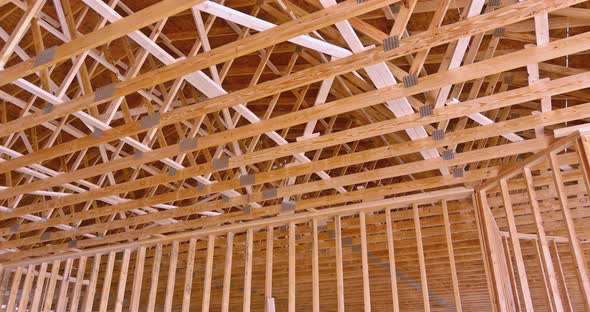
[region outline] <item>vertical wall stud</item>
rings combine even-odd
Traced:
[[[418,206],[415,203],[413,206],[413,215],[415,226],[417,247],[418,251],[420,271],[421,277],[421,284],[423,300],[424,311],[428,312],[430,311],[429,294],[427,279],[426,268],[423,246],[419,210]]]

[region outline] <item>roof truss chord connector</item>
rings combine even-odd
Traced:
[[[296,208],[296,202],[294,201],[286,200],[288,201],[283,201],[281,207],[283,212],[290,211],[294,211]]]
[[[205,189],[205,185],[204,183],[199,181],[197,186],[198,190],[203,191]]]
[[[34,64],[34,68],[48,63],[52,61],[55,57],[57,46],[54,46],[42,51],[36,56]]]
[[[143,155],[143,151],[136,149],[135,148],[134,155],[134,159],[140,159]]]
[[[243,212],[246,214],[251,214],[252,210],[251,212],[251,208],[250,205],[245,205],[243,209]]]
[[[500,5],[500,0],[489,0],[488,5],[491,7],[499,7]]]
[[[500,38],[504,37],[505,33],[505,28],[501,28],[503,27],[499,28],[496,28],[493,33],[493,36],[496,37]]]
[[[101,129],[95,128],[93,132],[93,137],[96,138],[100,138],[102,136],[103,132]]]
[[[230,197],[224,194],[222,194],[222,200],[224,203],[228,203],[230,199]]]
[[[460,178],[464,176],[464,169],[461,167],[456,167],[453,171],[453,176],[457,178]]]
[[[44,108],[43,112],[45,113],[43,114],[48,114],[52,112],[54,108],[54,105],[50,103],[47,103]]]
[[[181,140],[179,144],[179,148],[181,152],[185,152],[193,150],[197,148],[198,144],[198,138],[196,137],[192,138],[189,138]]]
[[[240,176],[240,186],[246,186],[255,184],[255,174],[248,174]]]
[[[433,131],[432,136],[435,141],[439,141],[444,139],[444,136],[445,134],[443,129],[437,129]]]
[[[403,78],[403,83],[406,88],[412,87],[417,85],[418,83],[418,77],[414,74],[410,74],[404,77]]]
[[[433,109],[431,105],[424,105],[419,108],[419,112],[421,117],[425,117],[433,115]]]
[[[169,176],[173,176],[176,175],[177,171],[176,169],[172,167],[168,167],[168,174]]]
[[[151,128],[157,126],[160,122],[160,113],[154,113],[142,117],[140,120],[140,125],[142,129],[146,129]]]
[[[212,168],[215,170],[220,170],[227,169],[229,166],[229,157],[219,157],[221,158],[216,158],[212,159]]]
[[[361,4],[367,1],[368,0],[357,0],[357,4]]]
[[[278,189],[276,188],[267,188],[262,191],[263,199],[264,200],[272,199],[278,197]]]
[[[453,160],[454,158],[454,151],[452,150],[445,150],[442,152],[442,156],[444,160]]]
[[[385,38],[382,42],[384,49],[385,52],[389,51],[399,47],[400,46],[399,37],[396,35]]]
[[[95,92],[95,96],[94,101],[98,102],[99,101],[112,97],[114,95],[115,87],[115,83],[111,83],[96,89]]]

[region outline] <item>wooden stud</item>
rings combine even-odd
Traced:
[[[175,281],[177,266],[179,250],[179,241],[173,241],[171,250],[170,255],[168,273],[168,278],[166,287],[166,291],[164,307],[164,312],[171,312],[172,310],[173,299],[174,293]]]
[[[455,303],[455,307],[457,312],[461,312],[462,308],[461,299],[456,267],[455,258],[452,239],[451,223],[449,217],[447,204],[447,200],[442,200],[441,203],[443,215],[443,220],[445,229],[445,233],[447,248],[450,264],[452,281],[453,287],[453,291]]]
[[[125,294],[125,290],[127,282],[127,277],[129,268],[129,264],[131,253],[131,249],[124,249],[123,256],[120,268],[120,273],[117,292],[117,295],[115,303],[115,307],[114,311],[118,312],[122,311],[123,307],[123,303]]]
[[[139,310],[142,284],[143,280],[144,267],[146,252],[146,246],[142,246],[137,250],[135,269],[134,277],[132,287],[132,292],[131,292],[129,308],[130,312],[138,312]]]
[[[312,219],[312,300],[313,312],[320,312],[320,299],[319,292],[320,294],[320,289],[319,262],[319,252],[318,229],[318,219]]]
[[[89,284],[86,291],[84,307],[84,312],[90,312],[93,310],[93,306],[95,298],[94,296],[96,292],[96,288],[100,269],[102,255],[97,253],[94,257],[93,266]]]
[[[29,265],[27,271],[24,282],[21,288],[20,300],[19,303],[18,307],[18,311],[26,311],[30,300],[29,294],[32,287],[35,269],[35,265]]]
[[[345,311],[344,292],[343,269],[343,264],[342,241],[341,220],[341,216],[335,216],[335,229],[336,251],[336,272],[337,304],[338,312],[342,312]]]
[[[147,311],[154,311],[155,307],[156,299],[158,288],[158,280],[160,271],[160,267],[162,258],[162,251],[163,247],[162,244],[157,244],[155,249],[155,253],[153,262],[150,283],[150,288],[148,300]]]
[[[99,308],[99,312],[106,312],[107,310],[109,301],[108,300],[110,293],[111,284],[116,257],[116,252],[112,250],[109,254],[105,270],[105,274],[103,278],[103,285],[100,299]]]
[[[266,231],[266,246],[265,250],[266,254],[265,259],[265,312],[269,312],[269,301],[272,297],[272,288],[273,282],[272,284],[273,274],[273,250],[274,230],[273,226],[267,226]]]
[[[215,246],[215,235],[209,235],[207,239],[207,251],[205,273],[203,290],[202,309],[200,309],[204,312],[209,310],[210,297],[211,287],[211,283],[213,263],[214,250]]]
[[[366,224],[366,216],[364,211],[360,211],[359,214],[360,229],[361,241],[361,257],[362,267],[363,289],[363,294],[364,312],[371,312],[371,304],[370,287],[369,274],[368,251],[367,241]]]
[[[393,230],[393,222],[390,209],[385,209],[386,219],[386,225],[387,229],[386,234],[387,234],[388,252],[389,266],[392,297],[393,312],[400,312],[399,302],[399,298],[397,280],[397,272],[395,258]]]
[[[253,236],[253,229],[248,229],[246,233],[246,257],[244,267],[245,272],[244,273],[244,283],[243,306],[243,312],[249,312],[251,308],[251,298],[252,272]]]
[[[69,281],[71,272],[73,265],[73,259],[69,257],[66,261],[63,273],[62,274],[62,279],[58,295],[58,299],[55,311],[61,312],[65,311],[67,304],[67,295],[70,282]]]
[[[12,312],[16,311],[16,301],[20,284],[22,275],[23,268],[21,267],[17,267],[13,274],[12,283],[11,289],[9,294],[7,303],[6,307],[6,311],[8,312]]]
[[[33,295],[33,299],[30,308],[31,311],[39,311],[40,304],[41,300],[41,295],[43,291],[45,283],[45,281],[47,270],[48,263],[47,262],[43,262],[40,267],[38,276],[37,278],[35,290]],[[0,273],[0,277],[2,275],[1,271]]]
[[[412,208],[413,210],[413,215],[416,234],[416,238],[421,279],[421,285],[423,300],[423,305],[424,311],[430,311],[430,306],[428,285],[427,278],[426,266],[423,247],[421,226],[420,219],[420,215],[418,205],[414,204]]]
[[[86,267],[87,259],[86,255],[79,258],[75,282],[72,296],[72,300],[70,304],[70,311],[78,311],[78,309],[84,278]]]
[[[289,259],[288,262],[288,278],[289,282],[288,291],[288,312],[295,312],[296,310],[296,272],[296,224],[293,222],[289,223],[288,244],[289,251],[288,252]]]
[[[221,312],[228,312],[229,310],[230,291],[231,281],[232,262],[233,252],[233,243],[234,233],[228,231],[226,239],[226,248],[224,270],[223,288],[222,301],[222,305]]]
[[[185,312],[190,311],[190,307],[192,291],[193,280],[196,248],[197,239],[192,237],[189,241],[186,269],[185,275],[185,279],[183,295],[182,311]],[[207,278],[205,278],[205,283],[207,283]],[[209,267],[207,261],[207,270]],[[209,261],[209,258],[206,260]],[[204,286],[207,287],[207,284]],[[204,309],[201,311],[205,311]],[[208,303],[207,308],[208,310]],[[205,298],[205,296],[202,297]]]

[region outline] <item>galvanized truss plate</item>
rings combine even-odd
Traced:
[[[388,37],[382,41],[383,47],[386,52],[394,49],[399,47],[400,45],[399,37],[396,35],[394,36],[392,36]]]
[[[221,157],[219,158],[214,158],[212,161],[212,168],[215,170],[220,170],[227,169],[229,166],[229,157]]]
[[[111,83],[106,85],[95,90],[95,95],[94,100],[97,102],[113,96],[114,95],[115,87],[115,83]]]
[[[36,56],[34,64],[34,68],[48,63],[52,61],[55,57],[57,46],[54,46],[42,51]]]
[[[267,188],[262,191],[263,199],[266,200],[270,199],[275,198],[278,196],[278,189],[276,188]]]
[[[255,184],[255,174],[248,174],[240,176],[240,186],[246,186]]]
[[[185,152],[193,150],[197,148],[198,144],[198,138],[196,137],[192,138],[189,138],[181,140],[179,144],[179,148],[181,152]]]
[[[431,105],[424,105],[419,108],[419,112],[421,117],[425,117],[433,115],[433,109]]]
[[[142,129],[152,128],[153,127],[157,126],[160,122],[160,113],[154,113],[142,117],[140,120],[140,125]]]

